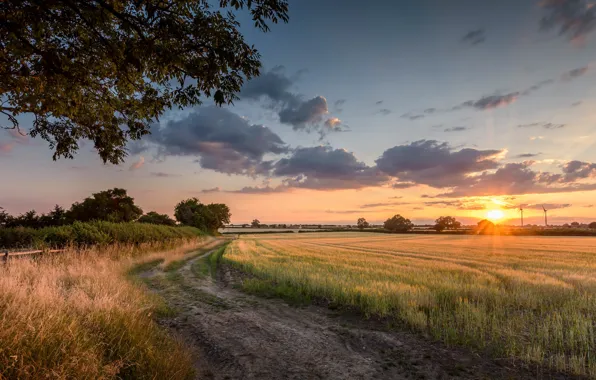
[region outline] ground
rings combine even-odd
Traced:
[[[278,299],[267,299],[245,294],[236,285],[246,276],[225,265],[213,266],[209,264],[208,256],[217,253],[215,249],[201,256],[189,257],[188,261],[176,268],[165,271],[155,268],[140,274],[151,290],[161,295],[176,312],[176,316],[159,321],[189,344],[194,353],[197,378],[210,379],[448,379],[569,378],[555,374],[539,374],[510,362],[488,359],[463,349],[449,347],[398,327],[390,328],[381,321],[367,320],[356,313],[345,310],[332,310],[323,306],[310,305],[298,307],[289,305]]]

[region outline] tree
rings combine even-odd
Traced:
[[[477,232],[481,234],[493,234],[495,231],[495,224],[487,219],[484,219],[477,223]]]
[[[588,228],[592,229],[596,229],[596,222],[593,222],[589,224],[588,227]]]
[[[182,224],[195,227],[212,233],[216,233],[218,229],[223,227],[225,224],[230,222],[231,215],[228,206],[224,204],[214,204],[204,205],[196,198],[190,198],[177,204],[174,214],[176,219]]]
[[[569,225],[574,228],[578,228],[580,227],[580,223],[578,222],[573,222]]]
[[[384,228],[389,231],[396,232],[406,232],[412,229],[414,225],[411,221],[398,214],[389,219],[384,222]]]
[[[445,230],[445,229],[450,230],[455,230],[460,228],[462,224],[453,217],[449,216],[442,216],[437,219],[436,218],[434,229],[439,232]]]
[[[361,230],[362,230],[369,227],[369,223],[367,222],[365,218],[359,218],[357,221],[357,227]]]
[[[54,151],[53,158],[73,158],[82,139],[92,140],[101,160],[115,164],[123,161],[128,140],[136,140],[149,133],[149,126],[169,108],[199,105],[204,97],[212,97],[217,105],[233,102],[244,81],[260,74],[260,53],[245,42],[235,15],[242,10],[248,11],[256,28],[264,32],[269,30],[268,22],[288,21],[288,0],[222,0],[215,2],[200,0],[145,0],[68,0],[34,1],[7,0],[0,2],[1,27],[0,36],[0,111],[10,122],[5,128],[19,128],[18,116],[31,113],[34,118],[30,136],[45,139]]]
[[[73,220],[83,221],[84,222],[94,220],[102,220],[114,222],[128,222],[133,221],[140,217],[143,213],[141,209],[134,204],[134,199],[128,196],[126,190],[118,188],[99,192],[87,198],[81,203],[75,202],[68,212],[68,217]]]
[[[160,214],[154,211],[151,211],[146,214],[141,216],[138,220],[139,223],[145,223],[162,225],[175,226],[177,222],[165,214]]]
[[[8,227],[8,226],[11,222],[13,217],[9,214],[6,212],[4,208],[0,207],[0,227]]]
[[[254,219],[251,223],[251,227],[255,228],[259,228],[261,224],[259,220],[258,219]]]

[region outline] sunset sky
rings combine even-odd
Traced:
[[[306,0],[290,2],[290,24],[273,26],[270,34],[259,33],[244,19],[244,36],[260,50],[264,65],[261,76],[246,84],[236,105],[217,108],[206,98],[204,106],[168,112],[141,143],[132,143],[125,165],[104,165],[86,142],[75,159],[54,161],[45,141],[23,137],[11,131],[0,131],[0,205],[13,215],[32,209],[46,213],[55,203],[67,207],[94,192],[115,187],[126,188],[143,210],[172,214],[176,202],[194,196],[206,203],[221,202],[230,205],[233,223],[245,223],[257,217],[262,223],[354,223],[359,216],[378,223],[397,213],[423,224],[443,215],[452,215],[469,224],[485,217],[490,210],[503,209],[505,217],[517,222],[519,205],[523,205],[527,223],[543,223],[542,203],[549,209],[549,222],[596,221],[596,35],[596,7],[582,0],[511,0],[495,1],[459,0],[347,1]],[[20,124],[26,129],[32,118],[23,117]]]

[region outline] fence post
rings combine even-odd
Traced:
[[[7,263],[8,261],[9,254],[8,250],[5,250],[3,258],[4,263]]]

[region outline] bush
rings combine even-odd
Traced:
[[[204,234],[201,230],[191,227],[179,227],[129,222],[131,223],[116,223],[101,221],[93,222],[76,222],[71,225],[33,229],[20,227],[12,228],[0,228],[0,248],[23,248],[27,247],[36,248],[46,247],[59,248],[70,246],[80,246],[103,245],[116,243],[123,244],[137,244],[163,242],[178,239],[197,237]]]

